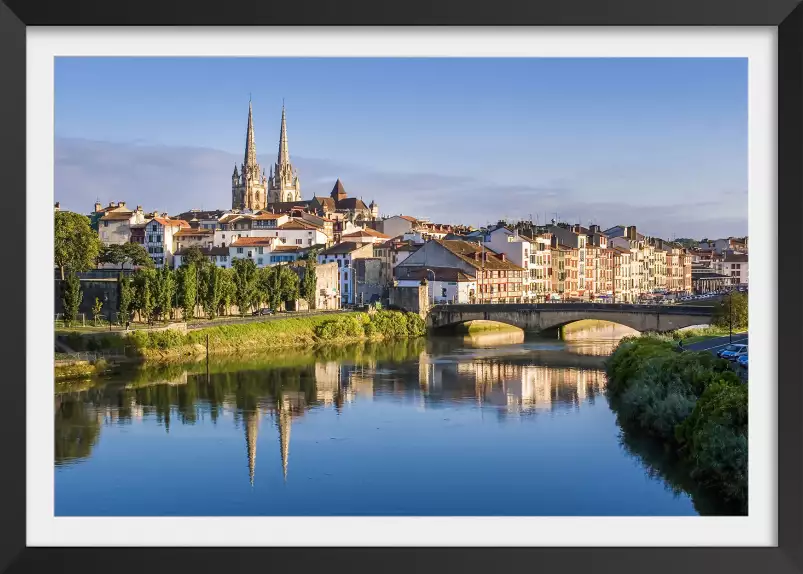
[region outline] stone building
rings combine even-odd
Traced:
[[[268,182],[264,172],[258,162],[255,142],[252,107],[250,100],[249,105],[244,161],[241,165],[238,173],[236,163],[232,177],[232,209],[242,210],[247,209],[255,211],[264,209],[268,203],[267,190]]]
[[[301,201],[300,185],[297,172],[290,163],[286,126],[286,113],[283,105],[282,110],[278,156],[268,178],[258,162],[255,141],[252,106],[249,101],[249,108],[244,161],[238,172],[236,164],[232,177],[232,209],[258,211],[266,209],[269,204]]]
[[[290,161],[287,137],[286,124],[286,112],[283,104],[280,132],[279,148],[277,162],[272,169],[268,181],[269,185],[268,192],[268,203],[291,202],[301,201],[300,184],[297,171],[295,171]]]

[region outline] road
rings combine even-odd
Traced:
[[[715,353],[724,347],[730,344],[728,336],[709,339],[694,343],[683,345],[684,349],[699,351],[709,350],[713,353]],[[732,341],[735,344],[747,344],[748,340],[748,333],[741,333],[739,334],[734,334]]]

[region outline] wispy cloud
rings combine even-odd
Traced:
[[[747,232],[746,192],[730,191],[690,202],[667,196],[644,196],[638,201],[607,201],[570,178],[559,181],[534,181],[520,184],[489,181],[481,177],[422,172],[382,171],[355,164],[337,163],[318,158],[294,157],[293,161],[299,172],[304,197],[328,194],[337,178],[341,179],[349,195],[379,202],[381,212],[388,214],[407,213],[445,222],[480,225],[503,218],[550,218],[557,212],[562,219],[598,222],[603,227],[622,223],[635,224],[646,233],[666,236],[728,235]],[[210,148],[157,146],[140,143],[116,143],[57,137],[55,144],[55,196],[65,209],[88,213],[97,198],[103,203],[118,201],[173,213],[193,208],[225,208],[231,205],[231,169],[242,161],[241,156]],[[272,153],[258,158],[266,170],[276,161]]]

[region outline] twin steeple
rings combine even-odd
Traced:
[[[278,155],[276,164],[270,169],[270,177],[266,177],[257,160],[252,102],[249,97],[249,104],[244,159],[238,174],[236,164],[232,176],[232,209],[249,209],[255,211],[266,209],[268,204],[282,202],[293,202],[301,200],[300,187],[297,175],[290,161],[286,122],[286,111],[283,101]]]

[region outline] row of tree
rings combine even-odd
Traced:
[[[258,269],[253,260],[244,258],[234,259],[231,269],[218,268],[197,246],[189,248],[182,258],[182,266],[174,270],[167,268],[155,269],[151,258],[142,245],[132,243],[103,246],[87,217],[76,213],[59,211],[55,213],[55,264],[61,271],[61,294],[65,320],[68,324],[76,319],[83,297],[80,281],[77,274],[95,268],[101,262],[124,266],[127,262],[138,269],[131,275],[119,274],[117,289],[117,316],[120,323],[133,319],[136,313],[142,321],[167,321],[176,316],[175,310],[180,310],[184,321],[202,315],[210,319],[227,313],[232,304],[236,305],[242,315],[264,305],[276,310],[285,302],[305,299],[311,309],[315,307],[317,283],[315,251],[308,254],[302,280],[297,273],[286,264]]]

